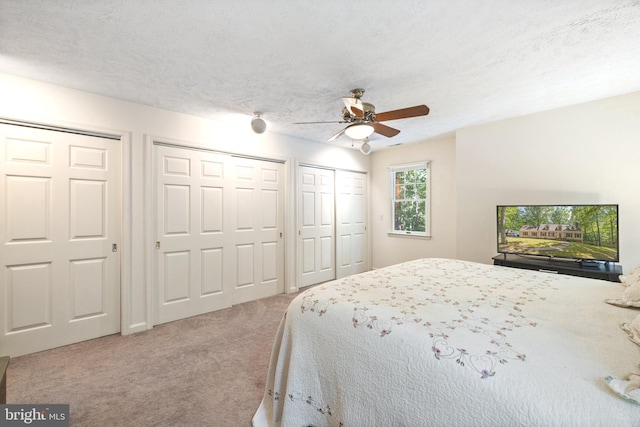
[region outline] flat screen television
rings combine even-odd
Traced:
[[[497,205],[497,248],[500,253],[571,259],[583,261],[619,262],[618,204],[593,204],[591,205]]]

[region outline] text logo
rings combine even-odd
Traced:
[[[0,425],[5,426],[27,426],[50,427],[69,427],[69,404],[54,404],[48,405],[40,404],[36,405],[10,404],[0,405]]]

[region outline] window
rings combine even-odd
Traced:
[[[392,233],[407,235],[430,236],[430,176],[429,161],[406,165],[391,166],[391,209]]]

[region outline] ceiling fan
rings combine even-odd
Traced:
[[[342,110],[342,120],[338,121],[304,122],[293,123],[296,124],[339,123],[348,123],[348,125],[328,139],[329,143],[344,134],[354,140],[366,140],[373,132],[388,137],[392,137],[400,133],[400,130],[392,128],[380,122],[428,115],[429,109],[426,105],[422,105],[384,112],[376,114],[374,105],[360,100],[364,93],[364,89],[358,88],[351,91],[351,97],[346,97],[342,98],[345,106]]]

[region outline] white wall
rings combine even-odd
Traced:
[[[286,160],[289,181],[297,162],[370,172],[372,267],[376,268],[419,257],[449,257],[489,263],[495,254],[495,205],[501,204],[554,203],[616,203],[620,205],[621,262],[626,272],[640,263],[640,173],[637,168],[640,157],[640,93],[632,94],[460,130],[455,137],[388,149],[366,157],[356,151],[271,134],[255,135],[249,129],[250,116],[233,116],[215,121],[176,113],[6,75],[0,73],[0,117],[91,130],[101,130],[122,135],[125,147],[123,282],[123,333],[149,328],[149,289],[145,271],[147,260],[145,228],[147,213],[145,209],[145,141],[148,136],[226,151]],[[432,170],[432,239],[388,236],[390,218],[388,166],[430,159]],[[287,278],[291,287],[295,242],[293,185],[289,182],[287,198]]]
[[[370,195],[371,205],[372,267],[377,268],[409,260],[426,257],[456,258],[456,222],[455,156],[456,150],[454,137],[452,137],[444,139],[396,147],[372,153],[372,170]],[[431,238],[427,239],[413,236],[388,235],[391,229],[390,180],[388,166],[413,163],[418,161],[431,161]]]
[[[620,205],[620,263],[626,273],[640,263],[640,92],[459,130],[455,137],[392,148],[372,154],[371,180],[372,267],[376,268],[421,257],[448,257],[487,263],[496,255],[496,205],[501,204],[567,204],[612,203]],[[432,240],[390,236],[390,196],[388,166],[421,160],[432,160]]]
[[[288,166],[286,179],[290,182],[297,162],[368,172],[370,159],[358,151],[305,141],[268,133],[257,135],[250,130],[250,116],[231,115],[215,121],[154,108],[20,78],[0,73],[0,117],[95,131],[102,131],[122,135],[124,147],[124,228],[122,260],[123,286],[123,333],[150,328],[150,287],[145,273],[149,238],[145,234],[148,214],[145,210],[146,190],[145,165],[149,165],[145,148],[151,136],[168,141],[178,141],[217,150],[284,160]],[[289,281],[294,278],[295,230],[293,211],[295,186],[288,182],[286,230],[287,274]]]
[[[457,236],[457,258],[486,263],[496,254],[496,204],[573,204],[608,203],[619,204],[620,253],[623,269],[627,272],[640,263],[640,93],[630,94],[460,130],[456,134]]]

